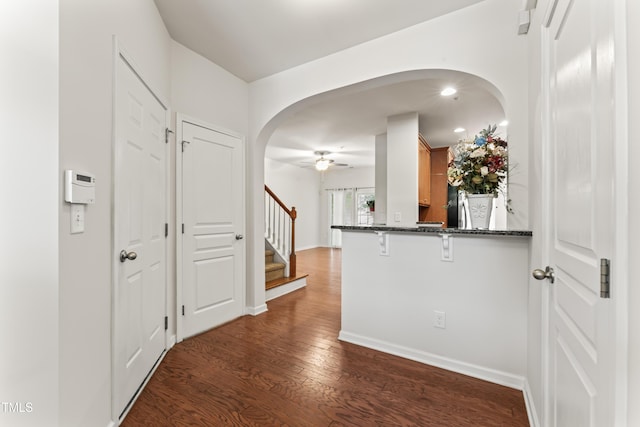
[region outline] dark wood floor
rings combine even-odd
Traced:
[[[453,426],[529,426],[522,392],[336,340],[340,325],[340,250],[322,248],[298,252],[298,270],[309,274],[307,287],[267,303],[270,311],[255,317],[247,316],[183,342],[171,349],[122,424],[126,427],[143,426]]]

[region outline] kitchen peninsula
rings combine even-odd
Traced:
[[[526,387],[527,302],[528,296],[530,231],[474,230],[421,227],[369,226],[332,226],[342,231],[342,321],[339,339],[522,390]]]

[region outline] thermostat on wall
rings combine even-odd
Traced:
[[[65,170],[65,201],[74,204],[91,204],[95,203],[95,176],[89,173],[70,170]]]

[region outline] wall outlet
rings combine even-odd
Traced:
[[[395,222],[399,222],[403,219],[402,218],[401,212],[395,212],[394,215],[394,220]]]
[[[446,328],[446,316],[445,312],[441,311],[434,311],[434,327],[441,328],[443,329]]]
[[[453,236],[447,234],[443,234],[442,236],[441,261],[453,262]]]

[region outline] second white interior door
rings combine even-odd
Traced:
[[[181,147],[181,187],[183,232],[181,242],[181,306],[181,338],[194,335],[219,325],[242,315],[244,311],[245,263],[244,222],[244,167],[243,140],[238,136],[183,120],[177,146]]]

